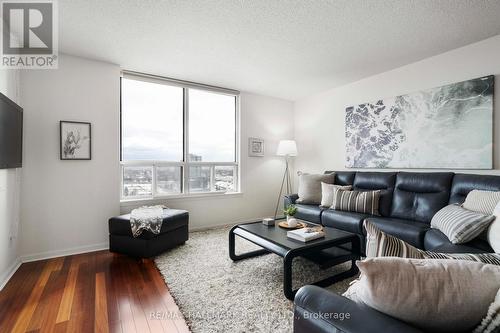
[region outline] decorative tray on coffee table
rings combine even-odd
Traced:
[[[287,221],[282,221],[277,224],[282,228],[287,229],[298,229],[302,228],[307,227],[307,224],[303,222],[298,222],[298,224],[294,227],[289,227]]]

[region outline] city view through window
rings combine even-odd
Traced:
[[[122,78],[122,198],[146,198],[174,195],[216,192],[232,192],[237,190],[238,178],[236,156],[236,96],[219,93],[127,78]],[[188,103],[183,102],[187,97]],[[186,130],[189,135],[185,136]]]

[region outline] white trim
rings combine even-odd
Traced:
[[[22,260],[18,256],[6,271],[0,278],[0,291],[2,290],[22,264]]]
[[[241,179],[242,172],[241,171],[241,163],[242,165],[241,156],[241,116],[241,99],[238,95],[235,100],[235,107],[236,111],[235,120],[235,137],[236,135],[235,142],[235,162],[237,163],[236,167],[235,182],[235,191],[239,192],[243,192],[241,184],[242,184]]]
[[[21,256],[21,260],[23,263],[54,258],[73,255],[109,249],[109,245],[106,241],[106,243],[102,243],[89,245],[70,248],[65,249],[61,250],[55,250],[38,253],[35,253]]]
[[[232,89],[210,85],[198,83],[190,81],[181,80],[157,75],[149,74],[126,70],[122,70],[121,74],[123,78],[155,83],[164,84],[186,88],[206,90],[233,96],[238,96],[240,93],[240,91]]]
[[[182,172],[183,170],[182,176],[181,183],[182,181],[181,188],[181,194],[187,194],[189,186],[189,166],[186,162],[190,162],[189,157],[189,89],[184,89],[183,92],[183,136],[184,134],[183,141],[183,167]]]
[[[155,204],[167,201],[171,202],[172,201],[192,199],[194,200],[196,199],[219,198],[219,199],[226,198],[241,196],[244,194],[241,192],[203,192],[205,193],[190,194],[180,195],[176,195],[157,197],[154,198],[150,197],[140,199],[132,199],[124,200],[120,201],[120,206],[124,207],[148,204]]]
[[[7,271],[0,276],[0,291],[2,290],[12,277],[22,264],[30,262],[74,255],[93,252],[103,250],[109,249],[109,243],[101,243],[97,244],[77,247],[61,250],[57,250],[44,252],[25,255],[19,257],[15,259],[15,260],[7,270]]]

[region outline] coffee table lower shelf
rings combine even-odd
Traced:
[[[299,257],[303,257],[316,263],[323,269],[329,268],[346,262],[351,261],[351,265],[349,270],[336,274],[310,284],[325,287],[337,282],[356,275],[358,271],[355,261],[359,259],[359,237],[353,234],[350,238],[343,235],[343,237],[315,240],[307,243],[303,243],[281,237],[277,237],[273,234],[269,235],[265,232],[252,232],[241,227],[250,225],[248,224],[234,226],[229,233],[229,255],[232,260],[236,261],[259,256],[266,254],[273,253],[282,257],[284,270],[283,281],[283,291],[286,298],[293,301],[297,290],[292,290],[292,267],[293,259]],[[235,254],[235,237],[236,235],[263,248],[261,249],[239,254]],[[290,246],[288,242],[292,242],[295,246]],[[269,228],[279,228],[277,227],[266,227]]]

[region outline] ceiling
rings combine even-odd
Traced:
[[[61,52],[119,64],[124,69],[132,70],[294,100],[413,62],[462,46],[500,34],[500,1],[474,0],[295,0],[180,0],[176,1],[128,0],[59,0],[59,44]]]

